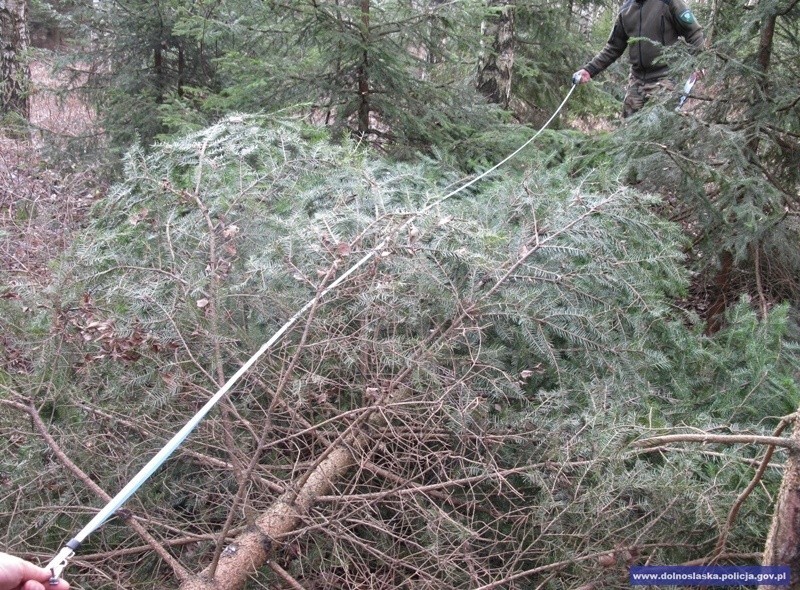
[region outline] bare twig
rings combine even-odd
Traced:
[[[274,560],[269,560],[267,564],[276,574],[294,590],[305,590],[302,585]]]
[[[285,370],[277,386],[267,412],[267,422],[262,428],[262,433],[258,441],[256,449],[252,453],[250,461],[242,474],[237,493],[234,498],[223,528],[211,563],[207,570],[208,577],[214,579],[223,548],[223,541],[232,525],[237,509],[245,500],[249,479],[257,466],[267,442],[267,438],[270,433],[270,417],[283,394],[284,390],[289,382],[289,378],[298,362],[308,337],[309,332],[319,301],[317,296],[308,314],[300,341],[296,351]],[[318,294],[323,290],[324,286],[333,275],[337,266],[334,264],[329,267],[324,279],[318,288]]]
[[[25,403],[0,398],[0,403],[25,412],[29,415],[37,431],[56,457],[71,473],[100,498],[108,503],[112,498],[69,458],[60,446],[50,434],[33,403],[29,401]],[[185,579],[189,576],[189,572],[167,552],[163,545],[150,535],[142,525],[133,519],[127,519],[128,524],[172,569],[177,578],[181,580]],[[19,399],[24,399],[20,395],[1,383],[1,387]]]
[[[714,551],[712,555],[715,558],[723,554],[728,536],[731,530],[741,508],[745,501],[760,482],[770,462],[775,450],[775,446],[769,446],[766,451],[761,463],[749,484],[739,495],[730,510],[725,523],[721,531]],[[783,419],[773,433],[773,437],[778,437],[790,423],[794,422],[795,416],[791,416]]]
[[[795,451],[800,450],[800,445],[790,439],[773,436],[749,435],[725,435],[703,434],[678,434],[674,435],[669,435],[653,437],[636,441],[632,443],[632,447],[643,448],[660,445],[683,442],[689,442],[707,444],[751,444],[764,445],[784,448]]]

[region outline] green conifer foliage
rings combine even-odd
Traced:
[[[587,11],[603,13],[598,3],[590,7],[581,2],[545,2],[535,3],[517,2],[515,8],[515,66],[512,87],[519,118],[526,123],[543,124],[570,88],[570,75],[586,61],[592,48],[592,42],[581,36],[578,26],[578,14],[582,7]],[[576,93],[570,104],[571,109],[580,109],[590,95],[594,100],[594,115],[609,108],[597,99],[595,88],[589,88],[586,92]]]
[[[132,0],[119,2],[97,2],[86,8],[83,14],[88,31],[78,38],[80,44],[75,57],[83,70],[89,69],[92,75],[87,85],[95,100],[106,131],[113,141],[112,145],[123,154],[137,140],[149,144],[154,138],[168,130],[169,118],[160,113],[170,102],[191,94],[194,89],[200,88],[208,92],[218,87],[213,62],[225,48],[226,40],[205,35],[196,35],[181,26],[184,21],[199,18],[207,22],[215,18],[218,3],[205,1],[188,3],[177,0]],[[195,114],[189,124],[199,119]]]
[[[344,2],[336,8],[323,4],[305,8],[289,16],[302,33],[298,40],[283,47],[273,45],[271,51],[283,57],[283,68],[275,68],[273,88],[290,95],[294,101],[313,99],[312,106],[328,123],[340,128],[354,129],[380,141],[425,148],[431,144],[443,146],[462,139],[473,130],[495,122],[490,109],[484,107],[473,88],[483,2],[456,3],[428,2],[366,2],[369,13],[365,13],[365,2]],[[369,121],[360,122],[356,115],[368,101]]]
[[[676,218],[684,218],[695,242],[691,253],[697,269],[703,273],[712,316],[747,293],[763,315],[775,301],[798,302],[800,266],[796,245],[800,236],[798,223],[800,184],[798,86],[798,4],[766,1],[755,3],[751,10],[727,4],[719,17],[720,28],[714,45],[691,64],[674,53],[677,77],[688,76],[691,67],[705,67],[707,75],[692,92],[700,98],[689,101],[681,114],[673,112],[676,98],[631,120],[620,135],[624,160],[636,170],[635,180],[644,180],[651,190],[657,185],[669,198]],[[733,18],[738,19],[735,28],[730,23]]]
[[[708,381],[681,375],[685,366],[703,366],[703,355],[720,356],[684,327],[669,298],[686,293],[678,228],[652,213],[654,200],[624,188],[590,192],[558,170],[533,169],[492,178],[413,217],[447,191],[453,174],[432,164],[391,164],[347,142],[336,147],[315,128],[264,117],[234,116],[188,136],[127,154],[124,179],[101,204],[72,254],[58,267],[59,284],[47,301],[21,288],[1,302],[8,343],[24,344],[30,366],[2,364],[2,429],[22,432],[2,455],[9,493],[1,523],[18,548],[41,555],[71,536],[100,502],[29,427],[32,406],[61,449],[109,493],[118,490],[200,404],[301,306],[388,237],[370,259],[303,316],[128,505],[174,558],[194,572],[208,564],[238,489],[247,491],[234,515],[232,536],[272,503],[366,410],[377,415],[359,427],[370,444],[352,448],[356,466],[337,475],[333,493],[317,499],[302,528],[276,542],[275,562],[307,587],[456,588],[500,587],[513,578],[561,589],[599,580],[608,588],[627,588],[626,563],[646,558],[666,562],[703,557],[747,473],[749,455],[734,448],[675,451],[630,448],[632,439],[684,422],[707,428],[734,418],[755,433],[764,429],[750,411],[693,416],[691,392],[739,382],[730,404],[741,408],[759,395],[758,412],[778,387],[747,390],[745,373],[789,380],[792,369],[779,332],[764,333],[764,362],[745,361],[739,374],[723,359]],[[111,575],[127,588],[176,586],[173,570],[119,518],[90,538],[69,573],[81,586],[100,589]],[[765,501],[748,503],[727,545],[732,552],[754,552],[766,531]],[[730,346],[747,346],[753,317],[743,312]],[[259,460],[250,480],[241,481],[242,467],[255,455]],[[275,569],[263,568],[258,583],[275,584]],[[600,557],[615,551],[611,566]],[[33,465],[35,475],[14,465]],[[40,507],[63,506],[56,514]]]
[[[115,35],[99,39],[115,64],[105,69],[108,102],[114,128],[118,127],[124,144],[136,132],[145,144],[164,133],[198,129],[231,112],[269,112],[287,109],[305,114],[313,122],[334,127],[338,133],[352,132],[365,141],[414,150],[436,144],[450,144],[496,118],[478,97],[473,87],[482,2],[381,2],[357,1],[276,3],[246,0],[192,3],[190,7],[170,0],[137,8],[111,3],[107,18],[117,24],[133,8],[135,16]]]

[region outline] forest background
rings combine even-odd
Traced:
[[[3,118],[0,157],[0,520],[4,549],[45,564],[244,362],[306,303],[300,317],[117,516],[86,540],[65,574],[74,588],[515,589],[628,588],[627,566],[648,564],[789,565],[800,589],[798,444],[800,260],[800,10],[798,0],[694,1],[709,47],[695,57],[681,44],[666,52],[679,85],[697,68],[707,73],[681,112],[673,95],[623,122],[618,117],[627,72],[624,58],[591,84],[576,88],[556,122],[506,165],[447,199],[441,197],[486,171],[532,137],[571,89],[570,75],[604,44],[618,6],[609,1],[413,0],[0,0]],[[345,282],[319,297],[333,281],[355,266]]]

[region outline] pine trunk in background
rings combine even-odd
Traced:
[[[706,43],[710,46],[713,42],[716,31],[720,10],[720,0],[711,0],[709,11],[708,23],[704,31],[705,35]]]
[[[772,12],[765,17],[761,24],[759,40],[759,47],[757,55],[757,62],[761,71],[763,76],[760,84],[761,89],[765,96],[769,96],[769,78],[777,16],[776,12]],[[753,158],[758,158],[758,151],[760,143],[758,134],[756,135],[750,144],[750,148],[753,153]]]
[[[22,58],[29,47],[29,37],[27,27],[27,0],[0,0],[0,85],[0,114],[16,113],[27,119],[29,118],[29,106],[27,93],[30,77],[30,70]]]
[[[514,0],[489,0],[489,8],[493,11],[490,20],[484,24],[485,37],[491,40],[491,47],[483,56],[479,65],[476,85],[479,91],[491,101],[500,105],[504,108],[508,108],[511,98],[512,71],[514,62]]]
[[[759,47],[758,62],[764,73],[767,73],[770,65],[777,18],[777,14],[770,14],[765,20],[762,26]]]

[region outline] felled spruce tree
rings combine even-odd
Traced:
[[[255,350],[338,276],[365,259],[340,286],[315,302],[127,506],[135,520],[115,519],[88,540],[68,574],[87,587],[102,587],[110,575],[126,587],[241,588],[248,577],[325,588],[493,588],[517,579],[566,587],[601,579],[605,587],[627,587],[625,564],[646,556],[662,561],[697,557],[719,515],[739,491],[728,479],[707,477],[702,453],[664,460],[626,446],[648,419],[668,417],[668,397],[649,381],[679,368],[664,333],[680,330],[668,298],[685,290],[676,228],[649,212],[649,199],[626,189],[586,192],[556,169],[491,178],[439,203],[454,175],[431,164],[391,164],[351,145],[333,146],[318,131],[289,122],[238,116],[145,153],[134,149],[126,159],[125,178],[97,208],[84,235],[58,270],[60,281],[48,304],[7,300],[46,327],[37,345],[29,347],[36,366],[15,375],[2,402],[26,425],[35,414],[52,439],[36,430],[18,452],[37,473],[61,473],[60,485],[33,487],[25,470],[10,469],[19,490],[2,519],[10,535],[26,534],[28,547],[59,545],[86,522],[86,509],[102,503],[74,467],[113,494]],[[36,527],[43,504],[66,507]],[[741,550],[754,541],[735,537],[730,546]]]

